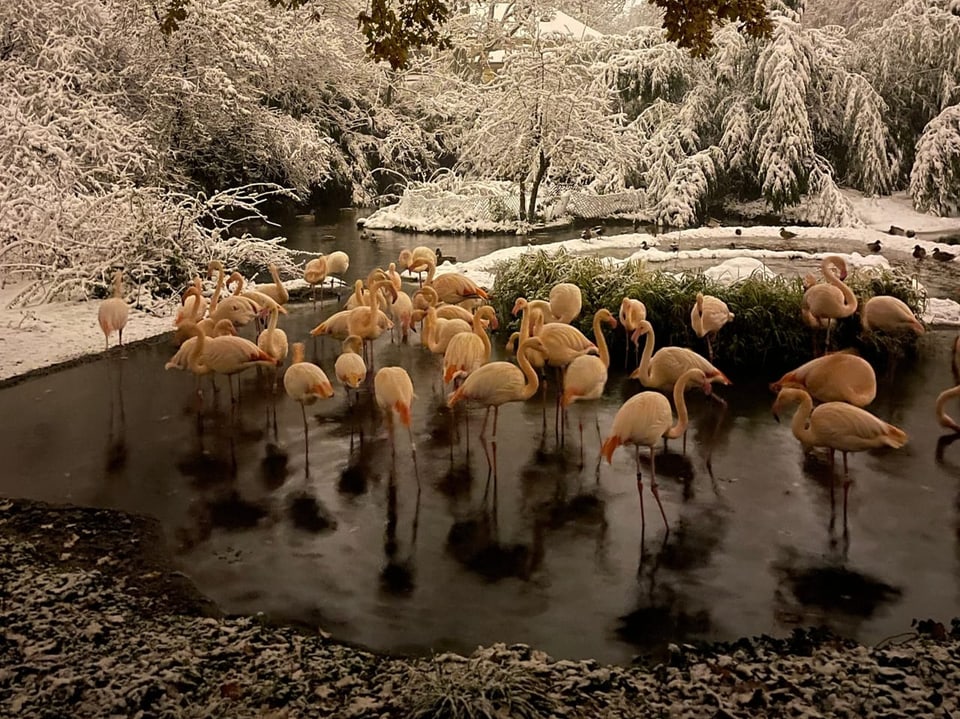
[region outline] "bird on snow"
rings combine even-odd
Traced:
[[[585,228],[580,235],[581,239],[587,240],[592,239],[593,235],[589,228]]]
[[[932,254],[934,259],[946,262],[951,261],[955,258],[956,254],[942,251],[938,248],[934,248]]]
[[[893,235],[898,235],[902,236],[906,234],[904,229],[894,225],[891,225],[888,231],[888,234]]]
[[[919,245],[915,245],[913,251],[913,255],[916,259],[921,260],[925,258],[927,253],[925,249]]]
[[[782,239],[787,240],[795,238],[797,235],[797,233],[792,232],[785,229],[786,228],[780,227],[779,234]]]
[[[673,241],[670,245],[670,250],[674,252],[678,252],[680,248],[679,244],[677,241]]]
[[[735,229],[735,233],[737,236],[741,236],[742,234],[742,230],[741,228],[737,228]]]
[[[872,252],[877,253],[881,251],[882,247],[880,239],[875,241],[867,243],[867,246]]]

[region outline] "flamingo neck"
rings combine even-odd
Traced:
[[[791,424],[791,428],[794,435],[800,442],[806,445],[813,445],[812,431],[809,427],[809,422],[813,409],[813,403],[810,394],[803,390],[797,389],[791,389],[791,396],[799,398],[799,406],[795,413]]]
[[[432,285],[435,276],[436,268],[436,263],[435,259],[427,262],[428,269],[428,273],[427,278],[424,284],[427,285]],[[438,297],[439,300],[439,294]]]
[[[223,268],[219,266],[218,271],[218,277],[214,292],[211,298],[209,309],[210,316],[212,317],[218,306],[219,298],[223,288],[225,278],[225,274]]]
[[[856,311],[858,304],[857,299],[853,292],[845,282],[840,279],[839,273],[844,267],[838,265],[831,257],[826,257],[822,262],[821,268],[827,282],[841,291],[843,297],[845,309],[849,315]],[[837,271],[829,269],[832,265]]]
[[[946,411],[946,406],[949,401],[955,397],[960,397],[960,384],[944,391],[938,396],[935,409],[938,420],[941,426],[952,428],[956,431],[960,431],[960,425],[949,416]]]
[[[270,318],[267,331],[272,338],[276,332],[279,312],[279,306],[273,306],[270,311]]]
[[[702,371],[697,369],[690,369],[683,373],[674,386],[673,395],[674,403],[677,409],[677,422],[665,432],[665,436],[670,439],[681,437],[687,429],[688,423],[688,413],[685,401],[685,392],[688,380],[698,372],[702,374]]]
[[[203,354],[205,349],[206,335],[195,324],[189,331],[189,335],[197,339],[193,349],[188,358],[188,365],[191,371],[198,375],[206,372],[207,368],[203,363]]]
[[[484,348],[484,355],[485,361],[489,361],[492,349],[489,337],[483,328],[481,323],[483,318],[487,313],[483,313],[478,310],[475,314],[473,320],[473,331],[482,341]]]
[[[605,337],[602,330],[602,319],[599,312],[595,314],[593,321],[593,330],[596,342],[599,352],[599,357],[604,366],[609,369],[610,361],[610,357]]]
[[[439,339],[436,335],[438,334],[438,325],[436,309],[432,306],[428,308],[425,318],[425,339],[428,347],[432,352],[436,352],[438,348]]]
[[[519,366],[525,378],[525,383],[521,393],[521,397],[524,401],[532,398],[539,388],[539,378],[528,358],[527,353],[530,348],[529,340],[522,341],[517,355]]]
[[[641,328],[646,327],[646,338],[640,364],[638,368],[639,378],[642,384],[646,386],[651,382],[651,364],[655,341],[655,334],[651,324],[647,320],[643,320],[637,324]]]

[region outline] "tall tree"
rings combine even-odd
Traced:
[[[537,200],[540,186],[548,178],[575,184],[603,187],[623,187],[623,179],[635,158],[638,136],[623,125],[621,116],[613,110],[613,94],[610,87],[578,56],[576,44],[562,41],[548,46],[539,38],[530,47],[510,53],[494,79],[480,89],[480,105],[474,121],[464,134],[459,167],[476,175],[527,182],[529,187],[528,214],[532,219],[537,213]]]

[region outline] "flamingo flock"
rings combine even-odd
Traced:
[[[720,299],[699,293],[689,315],[696,337],[706,338],[708,358],[687,347],[656,347],[655,331],[641,300],[624,296],[617,316],[602,308],[593,317],[593,340],[570,324],[582,313],[582,291],[570,282],[555,285],[546,299],[518,297],[512,312],[522,320],[508,347],[516,346],[516,362],[491,361],[490,332],[500,325],[485,289],[460,273],[436,274],[436,250],[420,247],[402,250],[396,262],[357,281],[347,307],[325,319],[309,332],[313,336],[330,336],[343,342],[333,373],[349,395],[370,387],[387,425],[392,451],[396,455],[396,422],[407,428],[413,461],[417,460],[411,421],[415,390],[408,372],[400,366],[374,367],[374,343],[386,332],[400,329],[402,342],[420,325],[420,345],[437,356],[437,381],[450,387],[445,404],[452,409],[469,402],[486,409],[480,435],[495,440],[500,406],[533,398],[547,381],[556,381],[557,420],[561,434],[567,411],[574,402],[589,403],[605,394],[610,357],[604,331],[621,325],[639,354],[639,339],[645,340],[636,368],[628,375],[646,389],[626,400],[618,410],[598,455],[611,463],[616,447],[634,445],[642,528],[644,527],[640,448],[649,448],[651,479],[649,484],[668,534],[669,523],[658,493],[655,454],[659,440],[685,438],[688,420],[685,392],[694,387],[725,404],[712,387],[732,383],[716,364],[716,338],[735,315]],[[279,323],[290,297],[274,265],[269,266],[273,284],[245,290],[243,277],[214,260],[206,267],[208,278],[217,277],[211,298],[204,297],[199,273],[185,292],[175,322],[184,343],[165,367],[189,371],[199,378],[234,375],[254,367],[270,367],[289,398],[301,405],[306,446],[310,433],[305,406],[334,396],[333,386],[322,367],[304,360],[304,343],[290,341]],[[849,486],[848,453],[883,447],[897,449],[909,442],[906,432],[865,410],[877,395],[877,378],[870,363],[850,351],[826,352],[772,382],[775,416],[795,407],[790,430],[805,450],[826,449],[831,467],[837,451],[843,458],[844,519]],[[824,333],[828,350],[834,322],[859,310],[864,332],[925,332],[907,305],[893,297],[873,297],[861,305],[846,283],[846,265],[840,256],[826,256],[821,263],[822,282],[811,275],[798,311],[804,323]],[[107,340],[114,330],[121,334],[127,318],[120,272],[113,279],[114,297],[100,304],[98,320]],[[332,273],[342,274],[350,264],[346,253],[336,252],[306,262],[303,278],[314,288]],[[960,394],[960,337],[953,346],[954,387],[944,390],[936,401],[936,417],[943,427],[960,433],[960,424],[948,412],[948,404]],[[398,270],[425,274],[411,295],[404,291]],[[237,334],[247,323],[267,321],[254,342]],[[580,421],[581,465],[583,429]]]

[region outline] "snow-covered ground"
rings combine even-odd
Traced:
[[[717,267],[706,271],[733,280],[757,268],[762,260],[777,257],[818,259],[825,253],[806,253],[795,250],[740,249],[724,247],[702,249],[700,241],[730,239],[730,227],[692,229],[652,236],[640,232],[588,240],[578,239],[544,245],[506,248],[468,262],[453,265],[446,263],[437,268],[437,274],[460,271],[484,286],[492,286],[497,264],[533,251],[555,252],[563,247],[571,253],[586,254],[602,251],[634,251],[630,258],[656,263],[693,258],[718,260]],[[58,303],[22,308],[7,307],[19,288],[8,284],[0,293],[0,380],[104,350],[104,338],[97,322],[98,302]],[[960,218],[935,218],[913,212],[905,195],[879,199],[858,197],[850,192],[850,198],[861,212],[866,228],[829,228],[787,227],[802,239],[840,242],[850,247],[846,258],[852,267],[888,266],[883,255],[867,253],[866,243],[880,239],[885,250],[910,252],[917,243],[931,253],[934,247],[956,253],[958,248],[922,239],[923,232],[960,230]],[[172,329],[175,306],[171,304],[166,313],[150,314],[132,310],[124,334],[125,343],[156,336]],[[960,325],[960,305],[952,298],[928,298],[924,320],[930,323]],[[756,245],[766,240],[779,241],[779,227],[743,227],[737,240]],[[886,233],[891,225],[916,231],[919,236],[911,238]],[[292,287],[302,287],[303,280],[287,283]],[[609,258],[611,264],[626,261]],[[669,248],[675,243],[680,247],[675,251]],[[116,342],[115,334],[111,339],[111,348]]]

